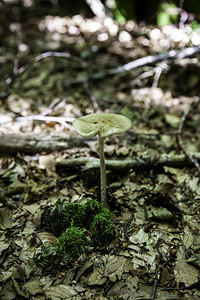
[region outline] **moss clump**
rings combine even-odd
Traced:
[[[65,257],[69,258],[69,261],[79,257],[85,250],[95,246],[107,247],[113,239],[115,235],[114,226],[114,214],[109,210],[102,207],[102,204],[95,200],[88,198],[84,204],[76,203],[68,203],[65,199],[57,201],[54,206],[52,210],[48,211],[47,216],[45,217],[49,227],[52,232],[58,237],[56,246],[58,250],[62,253],[64,253]]]
[[[100,245],[107,245],[113,240],[115,232],[114,233],[114,228],[113,213],[106,209],[103,209],[101,213],[95,215],[92,222],[91,221],[90,230],[94,239],[95,244]]]
[[[61,234],[57,240],[57,244],[60,250],[69,255],[70,257],[75,258],[79,257],[83,252],[86,247],[87,243],[85,235],[85,230],[77,227],[72,226],[72,227],[67,228],[66,231]]]
[[[80,227],[89,228],[91,221],[94,215],[99,213],[102,209],[102,204],[97,201],[90,198],[88,198],[85,204],[75,203],[70,203],[65,200],[67,199],[58,200],[54,205],[53,209],[49,212],[49,216],[47,221],[49,225],[50,230],[53,231],[56,236],[58,236],[68,228],[73,222],[73,226]]]
[[[82,205],[83,213],[83,221],[82,223],[85,228],[89,229],[91,221],[94,217],[95,215],[99,213],[103,210],[102,205],[101,203],[96,200],[94,200],[90,198],[89,197],[84,205]]]
[[[60,208],[59,206],[59,208],[61,212],[62,225],[63,223],[62,229],[64,226],[64,230],[68,227],[70,227],[72,223],[76,226],[78,227],[82,227],[84,218],[84,210],[82,209],[82,205],[81,205],[78,203],[72,203],[64,202]]]
[[[48,222],[47,220],[50,229],[57,237],[66,230],[66,228],[70,227],[72,223],[79,227],[82,227],[83,216],[83,212],[79,203],[69,203],[65,199],[61,200],[58,200],[55,204],[53,208],[50,212],[48,218]]]

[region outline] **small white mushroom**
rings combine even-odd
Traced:
[[[89,138],[93,137],[98,134],[99,138],[99,150],[100,162],[101,184],[101,201],[104,208],[109,208],[109,204],[107,199],[106,184],[106,171],[104,151],[104,138],[110,135],[115,134],[123,133],[129,129],[132,125],[131,120],[126,117],[122,115],[109,113],[93,113],[95,114],[90,114],[77,119],[72,123],[75,129],[80,135],[84,137]]]

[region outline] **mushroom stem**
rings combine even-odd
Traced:
[[[101,203],[102,203],[104,208],[110,209],[110,207],[107,199],[107,195],[106,178],[106,167],[105,163],[104,146],[104,138],[101,138],[98,134],[99,138],[99,147],[100,165],[100,169],[101,187]]]

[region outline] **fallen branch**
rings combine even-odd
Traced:
[[[111,68],[108,72],[108,74],[117,74],[122,72],[129,71],[133,69],[158,62],[163,61],[170,59],[183,59],[183,58],[191,56],[200,52],[200,46],[196,46],[198,47],[189,47],[185,49],[179,51],[173,50],[169,50],[171,51],[162,54],[154,55],[147,56],[128,63],[122,66],[112,69]]]
[[[57,122],[63,124],[61,123],[68,122],[72,122],[75,118],[56,117],[51,116],[37,115],[29,115],[31,116],[20,117],[16,117],[13,121],[11,118],[7,121],[3,122],[0,122],[0,125],[3,125],[7,123],[15,121],[18,122],[30,121],[35,120],[49,122]]]
[[[121,73],[128,72],[134,69],[159,62],[169,60],[181,59],[192,56],[198,53],[200,53],[200,46],[195,46],[193,47],[189,47],[185,49],[178,51],[174,50],[170,50],[169,52],[164,53],[155,55],[151,55],[137,59],[121,66],[107,70],[106,70],[92,74],[90,79],[96,80],[105,78],[105,77],[109,75],[113,75]],[[66,87],[67,86],[73,84],[83,83],[88,80],[88,75],[84,76],[81,76],[77,78],[74,78],[65,82]]]
[[[193,164],[187,160],[184,154],[168,155],[164,154],[159,156],[143,156],[130,158],[123,160],[106,160],[106,165],[107,169],[114,171],[129,171],[130,169],[137,170],[150,169],[148,168],[167,166],[179,168],[180,167],[189,166],[193,166]],[[85,170],[99,168],[100,163],[98,158],[90,157],[78,157],[80,158],[68,159],[58,159],[56,163],[57,167],[64,167],[68,168],[77,167],[81,167]],[[200,162],[200,153],[193,153],[193,156]]]
[[[22,153],[27,154],[46,153],[50,153],[54,151],[60,151],[68,149],[72,149],[76,147],[82,147],[85,141],[85,138],[77,138],[77,136],[73,137],[71,134],[65,133],[57,135],[44,133],[42,134],[22,134],[18,135],[14,134],[0,134],[0,153],[9,154],[13,154]],[[184,154],[169,155],[163,154],[159,156],[149,156],[151,155],[134,157],[123,160],[106,160],[107,168],[108,169],[116,171],[127,171],[131,169],[137,170],[163,166],[180,167],[189,166],[187,167],[192,167],[195,165],[190,161],[188,159]],[[99,159],[92,157],[78,157],[80,158],[68,159],[57,159],[57,166],[68,167],[82,167],[85,169],[99,168]],[[200,162],[200,152],[196,153],[189,153],[196,161]]]
[[[85,62],[80,58],[74,56],[66,52],[60,52],[48,51],[50,52],[45,52],[37,56],[30,61],[30,63],[28,63],[18,69],[18,68],[14,71],[12,76],[6,79],[4,83],[5,85],[9,85],[13,83],[15,79],[19,77],[21,75],[36,63],[48,57],[60,57],[70,59],[75,61],[79,63],[85,64]]]
[[[85,139],[81,138],[73,137],[67,133],[63,134],[56,135],[44,133],[45,134],[22,134],[18,135],[14,134],[0,134],[0,153],[9,154],[15,154],[19,153],[30,154],[42,153],[42,152],[46,153],[50,153],[54,151],[59,151],[67,149],[71,149],[77,147],[83,146],[84,140]]]
[[[193,47],[189,47],[182,50],[177,51],[175,50],[171,50],[165,53],[143,57],[118,67],[103,71],[95,73],[91,75],[91,79],[101,79],[107,76],[130,71],[136,68],[145,66],[150,64],[154,64],[161,61],[176,59],[182,59],[196,54],[200,52],[200,46],[195,46]],[[48,57],[61,57],[69,59],[73,59],[73,60],[83,64],[85,67],[86,63],[82,59],[71,55],[71,54],[63,52],[56,52],[50,51],[41,54],[35,57],[31,62],[26,64],[13,72],[13,75],[5,80],[1,85],[1,86],[5,85],[8,86],[14,82],[16,78],[17,78],[36,63]],[[83,83],[88,80],[88,75],[84,76],[81,76],[77,78],[72,79],[64,83],[67,86],[73,84]]]

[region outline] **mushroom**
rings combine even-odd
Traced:
[[[100,164],[101,186],[101,201],[104,208],[109,208],[109,204],[107,199],[106,184],[106,170],[104,150],[104,138],[110,135],[115,134],[123,133],[129,129],[132,125],[131,120],[126,117],[122,115],[109,113],[93,113],[95,114],[90,114],[77,119],[73,121],[73,125],[75,129],[82,137],[89,138],[96,136],[98,133],[99,141],[99,148]]]

